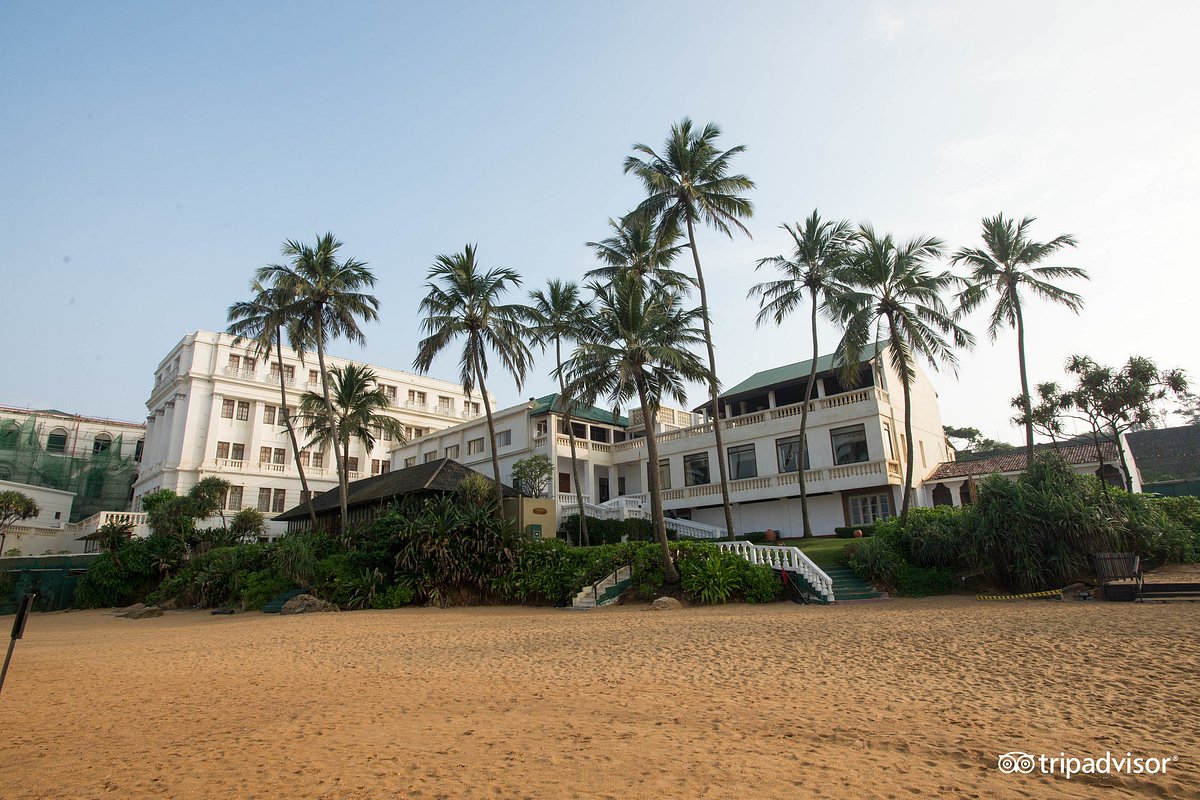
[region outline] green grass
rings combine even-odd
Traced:
[[[819,567],[834,566],[844,566],[846,562],[844,551],[845,547],[853,541],[836,537],[814,537],[809,539],[797,538],[784,540],[779,543],[788,546],[797,546]]]

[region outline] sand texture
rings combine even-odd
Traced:
[[[115,619],[106,611],[34,615],[0,697],[0,794],[7,798],[645,798],[913,798],[1200,797],[1200,604],[1116,604],[1033,601],[1001,603],[949,598],[826,607],[738,605],[657,613],[635,605],[581,612],[518,608],[418,609],[280,617],[253,613],[229,617],[182,611],[146,620]],[[1111,777],[1005,775],[995,767],[998,754],[1014,752],[1178,756],[1164,775]]]

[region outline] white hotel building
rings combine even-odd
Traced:
[[[289,408],[296,410],[303,392],[321,390],[315,352],[301,357],[293,350],[285,347],[281,364],[274,351],[270,360],[256,353],[250,341],[236,345],[229,334],[198,331],[185,336],[159,364],[149,400],[145,446],[140,473],[133,489],[133,509],[140,509],[143,495],[164,488],[183,494],[204,477],[217,476],[233,484],[225,502],[227,513],[254,506],[269,518],[305,500],[280,408],[279,373],[284,372]],[[464,395],[461,384],[371,365],[392,404],[387,413],[403,424],[411,440],[482,415],[482,394]],[[390,470],[389,452],[396,444],[383,434],[370,452],[358,441],[351,442],[349,464],[351,481]],[[327,450],[304,448],[300,456],[311,491],[318,494],[337,486],[334,459]],[[346,366],[351,361],[327,354],[326,368]],[[302,431],[297,429],[302,449],[306,443]]]
[[[803,461],[812,525],[816,534],[832,534],[836,527],[865,524],[898,511],[902,493],[905,446],[903,397],[900,380],[889,363],[886,349],[864,364],[856,386],[842,386],[831,356],[821,356],[809,414],[806,446],[800,447],[798,432],[804,388],[812,362],[801,362],[757,373],[719,396],[735,527],[741,532],[772,528],[789,537],[802,533],[797,469]],[[691,413],[662,408],[656,427],[665,510],[671,515],[713,527],[724,528],[711,410],[703,405]],[[647,503],[645,431],[637,412],[628,420],[592,408],[574,415],[584,501],[592,506]],[[510,482],[512,463],[531,454],[544,454],[553,459],[560,511],[575,503],[568,442],[560,409],[553,395],[496,412],[496,441],[503,479]],[[490,475],[486,420],[479,419],[430,433],[393,451],[393,469],[447,456]],[[916,489],[940,463],[954,458],[945,441],[936,392],[919,366],[911,389]],[[917,502],[928,494],[916,491]]]

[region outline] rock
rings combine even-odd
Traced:
[[[164,616],[164,610],[154,606],[149,606],[134,609],[117,614],[116,616],[131,619],[139,619]]]
[[[651,605],[652,610],[677,610],[683,607],[680,601],[671,597],[661,597],[654,600]]]
[[[336,605],[319,599],[309,594],[300,594],[287,601],[280,611],[281,615],[297,614],[315,612],[335,612],[339,610]]]
[[[135,603],[135,604],[114,610],[114,616],[124,616],[132,612],[145,608],[145,604],[141,603]]]

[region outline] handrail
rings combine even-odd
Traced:
[[[829,602],[835,601],[832,579],[801,550],[793,546],[756,545],[745,541],[718,542],[717,547],[731,551],[744,558],[751,563],[764,565],[775,569],[798,573],[807,580],[810,585]]]

